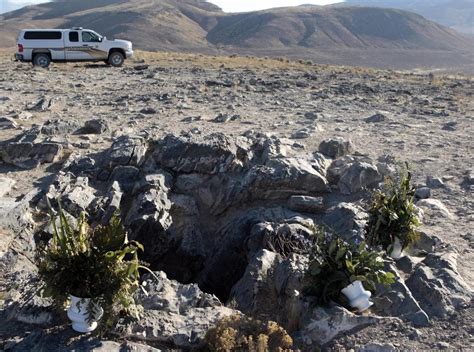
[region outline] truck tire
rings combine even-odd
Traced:
[[[113,52],[109,55],[108,62],[111,66],[118,67],[122,66],[124,62],[125,59],[123,54],[117,51],[116,51],[114,52]]]
[[[50,64],[51,63],[51,59],[49,55],[45,53],[38,53],[40,54],[36,54],[33,59],[33,66],[38,66],[43,68],[47,68]]]

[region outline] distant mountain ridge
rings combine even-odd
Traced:
[[[234,53],[258,55],[276,55],[314,59],[319,62],[365,65],[377,64],[390,66],[388,61],[399,62],[395,55],[401,55],[408,62],[411,55],[424,55],[426,60],[431,59],[427,51],[436,51],[448,55],[472,49],[473,42],[452,30],[412,13],[402,10],[345,6],[341,7],[309,5],[243,13],[226,13],[211,3],[201,0],[61,0],[27,7],[0,16],[0,47],[12,46],[20,28],[37,27],[68,28],[74,26],[81,26],[93,29],[108,36],[132,40],[137,49],[211,53]]]
[[[421,15],[426,18],[463,33],[474,35],[474,0],[346,0],[347,5],[359,5],[364,6],[403,9],[414,12]]]

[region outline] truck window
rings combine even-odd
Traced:
[[[95,34],[91,32],[82,32],[82,41],[85,42],[98,42],[100,41],[98,36]]]
[[[78,32],[69,32],[69,41],[72,42],[77,42],[79,41],[79,37]]]
[[[57,40],[62,39],[62,32],[58,31],[26,31],[24,35],[24,39],[27,40]]]

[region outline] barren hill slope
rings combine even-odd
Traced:
[[[239,46],[260,48],[265,45],[273,48],[277,47],[300,46],[311,48],[393,48],[445,50],[462,48],[469,42],[453,31],[410,12],[399,10],[376,8],[350,7],[334,8],[311,6],[298,6],[300,7],[274,9],[266,11],[227,15],[219,18],[218,23],[209,33],[208,38],[212,43]]]
[[[415,12],[429,19],[461,32],[474,35],[474,0],[346,0],[350,5],[355,4],[363,6],[372,6],[403,9]]]

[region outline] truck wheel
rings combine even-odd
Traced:
[[[33,65],[41,67],[46,68],[50,65],[51,60],[48,54],[41,53],[35,55],[33,61]]]
[[[108,63],[113,66],[115,67],[119,67],[123,65],[125,59],[123,54],[119,52],[112,52],[109,56]]]

